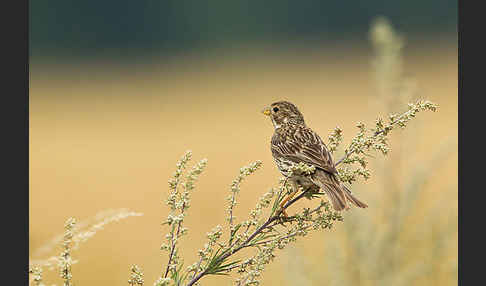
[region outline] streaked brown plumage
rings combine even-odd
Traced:
[[[327,194],[335,211],[339,211],[349,208],[348,201],[357,206],[363,208],[368,206],[353,196],[350,190],[339,181],[333,160],[321,138],[313,130],[306,126],[303,116],[296,106],[289,102],[285,101],[278,101],[263,110],[264,114],[270,117],[275,128],[271,143],[272,155],[279,170],[283,175],[287,171],[291,163],[297,163],[303,162],[309,165],[315,166],[316,170],[314,173],[308,176],[295,176],[288,178],[296,192],[299,185],[305,190],[308,188],[321,189]]]

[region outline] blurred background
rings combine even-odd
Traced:
[[[145,214],[108,225],[72,254],[80,262],[73,266],[74,282],[79,285],[126,285],[131,264],[138,264],[145,272],[146,285],[152,285],[166,267],[167,255],[159,250],[168,230],[161,224],[169,213],[165,203],[168,187],[167,181],[174,171],[176,162],[187,149],[192,149],[195,161],[207,157],[210,163],[198,182],[186,222],[190,234],[181,240],[185,265],[193,263],[206,240],[204,235],[218,224],[225,225],[228,188],[242,166],[261,159],[265,167],[243,183],[236,215],[243,220],[262,194],[277,184],[280,175],[273,163],[270,150],[272,123],[259,112],[266,105],[278,100],[289,100],[300,108],[308,123],[325,141],[333,128],[339,125],[344,131],[344,148],[356,133],[358,120],[371,125],[377,117],[405,111],[407,102],[417,98],[425,98],[441,105],[437,113],[419,113],[405,130],[396,130],[391,135],[391,153],[385,158],[378,154],[372,161],[372,178],[352,185],[353,192],[370,206],[366,210],[352,209],[332,231],[316,232],[281,251],[264,273],[263,285],[457,285],[457,28],[457,1],[320,1],[316,0],[280,1],[92,1],[52,0],[30,2],[30,168],[29,237],[31,258],[39,259],[59,253],[59,247],[39,258],[32,255],[62,231],[64,222],[71,215],[83,221],[106,209],[127,208]],[[229,285],[232,280],[226,277],[208,277],[201,285]],[[57,271],[44,270],[47,285],[60,283]],[[338,159],[343,153],[342,147],[334,156]]]

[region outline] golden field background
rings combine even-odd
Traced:
[[[371,67],[372,54],[368,49],[349,48],[340,50],[320,49],[253,54],[244,57],[191,55],[170,60],[155,59],[149,64],[85,63],[81,64],[33,63],[30,68],[30,162],[29,247],[32,252],[63,231],[63,222],[71,215],[82,221],[105,209],[126,208],[145,214],[141,217],[129,218],[107,226],[72,254],[79,262],[72,267],[76,285],[126,285],[131,264],[138,264],[144,270],[146,285],[152,285],[165,267],[167,255],[159,250],[167,230],[161,223],[169,213],[165,203],[169,180],[181,155],[188,149],[193,151],[194,161],[208,157],[208,166],[196,186],[186,223],[190,233],[181,242],[186,266],[196,261],[197,250],[206,242],[205,233],[218,224],[225,226],[226,199],[230,184],[242,166],[261,159],[265,166],[243,183],[236,212],[237,217],[244,218],[260,196],[278,182],[279,174],[272,161],[269,144],[273,129],[271,122],[259,112],[266,104],[283,99],[292,101],[302,110],[307,122],[325,141],[336,124],[344,130],[344,145],[354,136],[356,122],[362,121],[371,125],[379,115],[386,116],[376,94],[376,85]],[[395,135],[417,143],[417,147],[401,159],[413,167],[432,155],[443,141],[453,140],[453,150],[441,163],[430,168],[430,176],[399,237],[392,246],[406,249],[405,266],[417,260],[436,263],[433,270],[414,277],[412,285],[457,285],[457,272],[450,271],[451,263],[457,265],[457,106],[457,48],[453,46],[414,46],[405,50],[405,71],[417,80],[420,96],[440,104],[437,113],[419,113],[406,129],[393,131],[390,159],[393,155]],[[384,175],[376,170],[370,180],[353,185],[354,194],[371,206],[366,209],[352,209],[332,231],[315,232],[282,251],[263,275],[263,285],[336,285],[340,275],[327,265],[337,260],[345,263],[337,266],[354,274],[357,262],[346,258],[351,250],[342,245],[332,252],[325,247],[332,241],[347,241],[350,233],[365,233],[359,223],[345,233],[346,216],[357,215],[373,221],[378,228],[390,225],[393,221],[381,216],[385,205],[372,198],[383,186]],[[450,232],[447,237],[434,236],[434,228],[426,218],[433,207],[432,215]],[[201,285],[231,285],[228,277],[203,278]],[[432,250],[440,239],[447,239],[444,257],[436,257]],[[59,284],[56,271],[45,271],[45,282]],[[360,285],[379,285],[383,282],[362,278]],[[359,237],[366,244],[375,241],[373,234]],[[384,162],[382,156],[377,154],[375,162]],[[409,180],[405,173],[399,180]],[[419,227],[425,231],[414,234]],[[414,132],[408,130],[416,125]]]

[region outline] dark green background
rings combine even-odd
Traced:
[[[411,0],[405,1],[377,0],[346,1],[290,0],[211,0],[175,0],[171,1],[153,0],[120,0],[116,1],[72,0],[50,0],[30,2],[31,22],[30,45],[31,56],[58,56],[63,55],[71,57],[116,56],[135,53],[171,55],[180,52],[213,48],[230,48],[248,44],[268,43],[280,45],[313,41],[333,42],[366,37],[370,22],[378,15],[386,16],[398,30],[410,37],[417,36],[434,37],[455,36],[457,23],[457,1],[447,0]]]

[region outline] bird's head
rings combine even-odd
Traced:
[[[281,126],[289,124],[304,125],[304,120],[303,116],[296,106],[290,102],[284,101],[279,101],[271,104],[270,106],[263,109],[262,113],[270,117],[275,128],[276,129],[281,127]]]

